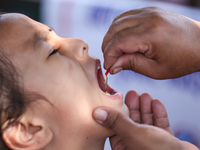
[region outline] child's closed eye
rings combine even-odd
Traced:
[[[54,54],[58,52],[58,49],[53,50],[50,54],[49,57]]]

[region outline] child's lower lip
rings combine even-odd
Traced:
[[[116,91],[113,95],[107,95],[107,94],[103,92],[105,96],[106,96],[113,99],[123,99],[123,96],[121,92]]]

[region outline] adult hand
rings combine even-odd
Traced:
[[[161,101],[157,100],[153,100],[151,96],[147,93],[143,93],[141,96],[135,91],[131,90],[126,94],[125,101],[126,104],[129,109],[130,113],[130,118],[135,122],[141,124],[146,124],[155,126],[161,128],[165,130],[171,134],[174,135],[172,130],[171,130],[168,118],[167,112],[164,106]],[[125,145],[122,138],[120,136],[116,135],[115,135],[111,137],[110,138],[110,142],[112,149],[116,149],[120,147],[121,149],[124,148],[125,150]]]
[[[132,70],[139,73],[155,79],[163,79],[179,77],[188,74],[195,72],[200,70],[200,23],[196,21],[178,14],[172,12],[166,11],[160,8],[154,7],[148,7],[140,9],[132,10],[123,13],[114,19],[109,29],[104,38],[102,45],[102,50],[104,54],[104,68],[107,69],[111,67],[110,72],[112,75],[122,70]]]
[[[150,94],[146,93],[144,93],[140,96],[136,91],[132,90],[126,94],[125,101],[125,103],[129,109],[130,113],[130,118],[135,122],[141,124],[146,124],[155,126],[161,128],[165,130],[171,134],[174,135],[172,130],[171,130],[168,118],[167,112],[164,105],[163,105],[161,101],[157,100],[158,99],[153,100]],[[125,145],[122,138],[120,136],[116,135],[110,137],[110,142],[112,149],[116,149],[120,147],[121,148],[125,148]]]
[[[134,91],[129,91],[126,96],[126,103],[130,111],[130,118],[118,111],[112,108],[106,107],[99,107],[95,110],[93,115],[97,122],[106,127],[114,131],[116,135],[110,138],[111,146],[113,150],[161,150],[159,149],[166,150],[195,150],[199,150],[196,147],[186,142],[181,141],[174,137],[171,129],[169,123],[166,110],[163,104],[158,100],[152,100],[152,98],[149,94],[145,93],[140,96]],[[107,114],[106,116],[102,116],[101,111],[97,110],[104,110]],[[144,124],[138,124],[142,122]]]

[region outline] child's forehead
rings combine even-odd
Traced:
[[[4,39],[10,38],[15,38],[18,36],[27,38],[27,36],[36,36],[34,35],[39,33],[37,32],[40,32],[42,28],[41,27],[46,25],[44,25],[42,24],[33,20],[30,18],[22,14],[14,13],[7,13],[9,14],[5,14],[1,15],[0,22],[0,31],[1,39],[6,40]]]
[[[29,47],[34,45],[38,40],[42,40],[46,41],[47,38],[49,34],[49,27],[43,24],[33,20],[30,18],[24,15],[15,13],[12,13],[8,14],[3,14],[0,19],[0,47],[4,48],[7,52],[8,49],[9,51],[13,49],[15,47],[14,51],[18,46],[18,50],[21,49],[22,49],[28,45]]]
[[[28,44],[30,44],[34,42],[36,34],[37,34],[39,29],[37,25],[36,21],[35,21],[24,15],[20,14],[12,13],[8,13],[10,14],[5,14],[1,15],[0,22],[0,47],[1,47],[6,51],[13,52],[15,46],[19,51],[21,46],[21,48],[22,48]]]
[[[41,32],[44,28],[48,28],[47,26],[32,19],[27,16],[23,15],[24,14],[14,13],[7,13],[9,14],[5,14],[1,15],[0,22],[0,33],[1,35],[5,34],[8,35],[12,35],[12,37],[14,32],[14,35],[20,34],[20,36],[22,36],[21,33],[32,34],[38,34],[38,32]]]
[[[11,29],[15,29],[27,27],[32,25],[33,21],[33,20],[26,16],[22,14],[14,13],[7,13],[9,14],[5,14],[1,15],[0,22],[0,30],[2,31],[6,31]]]
[[[0,25],[8,25],[10,24],[15,25],[19,24],[20,26],[20,22],[22,24],[25,20],[25,22],[29,20],[30,18],[22,14],[16,13],[8,13],[6,14],[2,14],[0,18]]]

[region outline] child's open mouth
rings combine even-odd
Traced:
[[[97,78],[100,89],[105,93],[106,91],[106,83],[102,73],[101,67],[100,63],[97,69]],[[114,95],[114,94],[118,92],[113,89],[108,85],[107,86],[107,91],[110,95]]]

